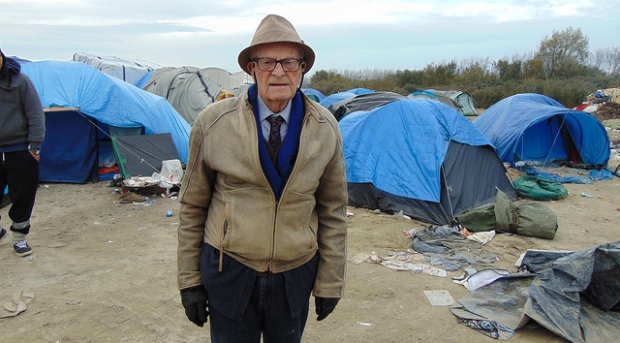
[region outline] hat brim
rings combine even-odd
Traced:
[[[250,46],[244,49],[239,53],[238,58],[238,63],[241,69],[250,75],[250,71],[248,70],[247,65],[251,60],[250,55],[253,48],[264,45],[276,43],[275,41],[271,43],[267,43]],[[314,63],[315,59],[315,54],[313,50],[309,46],[295,42],[285,42],[298,45],[302,49],[303,53],[303,58],[306,64],[304,71],[305,74],[311,69]]]

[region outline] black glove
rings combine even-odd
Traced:
[[[340,299],[338,298],[325,298],[315,297],[315,305],[317,317],[317,321],[321,321],[327,317],[331,313],[332,313]]]
[[[201,328],[207,321],[208,313],[207,309],[208,307],[208,294],[206,289],[202,286],[194,286],[196,287],[180,290],[182,304],[185,310],[185,314],[189,320]]]

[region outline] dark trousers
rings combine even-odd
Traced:
[[[283,273],[262,275],[238,262],[232,258],[209,245],[204,244],[201,256],[201,278],[209,296],[209,320],[211,339],[212,343],[227,343],[236,342],[260,343],[262,334],[264,343],[297,343],[301,341],[308,315],[310,298],[317,274],[319,258],[318,254],[302,266]],[[220,255],[223,259],[219,272]]]
[[[11,152],[0,153],[0,203],[4,195],[5,188],[8,184],[8,194],[11,198],[12,204],[8,213],[11,220],[15,223],[24,223],[29,222],[35,202],[36,194],[39,183],[39,164],[28,150]],[[23,228],[15,228],[11,227],[11,230],[27,234],[29,233],[30,225]]]
[[[215,343],[230,343],[235,342],[260,343],[262,334],[264,343],[297,343],[301,340],[308,315],[309,303],[308,301],[298,317],[292,318],[286,296],[284,275],[280,274],[273,275],[261,276],[256,277],[254,288],[242,321],[238,321],[225,316],[211,306],[209,315],[211,340]]]

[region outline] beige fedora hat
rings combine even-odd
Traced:
[[[247,66],[251,59],[249,54],[253,48],[259,45],[271,43],[284,42],[294,43],[298,45],[302,48],[304,54],[303,58],[306,64],[305,72],[308,72],[313,66],[315,59],[315,53],[309,46],[304,43],[291,23],[283,17],[278,15],[270,14],[263,19],[259,25],[249,46],[241,51],[238,57],[238,63],[242,70],[249,74]]]

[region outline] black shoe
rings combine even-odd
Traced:
[[[4,228],[0,228],[0,242],[7,236],[7,232]]]
[[[15,251],[18,256],[23,257],[27,256],[31,254],[32,254],[32,248],[27,244],[28,243],[24,240],[18,242],[13,245]]]

